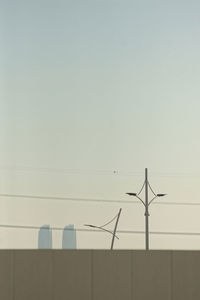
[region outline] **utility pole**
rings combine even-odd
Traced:
[[[139,199],[144,206],[145,207],[145,211],[144,215],[145,217],[145,249],[148,250],[149,250],[149,215],[150,217],[149,211],[149,207],[152,202],[158,197],[162,197],[166,195],[167,194],[156,194],[151,187],[148,180],[148,170],[149,169],[145,168],[145,180],[143,185],[139,193],[125,193],[129,195],[129,196],[133,196]],[[139,196],[143,189],[144,187],[145,189],[145,201],[142,200]],[[148,193],[149,189],[150,189],[154,196],[149,202],[148,196]]]

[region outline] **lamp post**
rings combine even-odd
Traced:
[[[141,201],[145,208],[145,215],[144,213],[145,219],[145,246],[146,250],[149,250],[149,215],[150,217],[149,211],[149,207],[152,202],[158,197],[162,197],[166,195],[167,194],[155,194],[150,185],[148,179],[148,170],[149,169],[145,168],[145,181],[142,187],[142,188],[138,194],[136,193],[125,193],[129,195],[129,196],[133,196],[135,197]],[[142,200],[139,196],[139,195],[142,191],[145,186],[145,201]],[[149,187],[150,189],[154,195],[154,196],[149,202],[148,197],[148,193]]]
[[[111,248],[110,249],[112,250],[114,246],[114,244],[115,238],[119,239],[116,235],[117,228],[120,216],[122,210],[121,207],[117,215],[111,220],[105,224],[101,226],[98,226],[90,224],[85,224],[84,226],[90,227],[93,228],[99,229],[101,230],[109,233],[112,234]],[[116,219],[115,225],[114,227],[114,231],[113,231],[103,228],[115,220]]]

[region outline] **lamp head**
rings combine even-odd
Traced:
[[[84,224],[84,226],[90,227],[94,228],[96,226],[88,224]]]
[[[137,193],[133,193],[129,192],[130,193],[126,193],[127,195],[132,196],[137,196]]]

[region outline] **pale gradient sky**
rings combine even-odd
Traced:
[[[191,202],[200,202],[200,159],[199,119],[200,105],[200,38],[200,2],[193,0],[142,0],[135,1],[121,0],[62,0],[0,0],[0,41],[1,45],[0,66],[0,193],[59,196],[119,200],[130,200],[123,194],[128,191],[138,191],[143,181],[145,167],[149,168],[151,182],[157,192],[165,192],[169,195],[162,201]],[[143,208],[139,205],[121,204],[57,202],[40,200],[12,199],[1,197],[0,224],[11,224],[64,226],[71,223],[80,228],[85,223],[102,224],[118,212],[118,208],[122,207],[122,215],[118,229],[144,230]],[[191,231],[200,232],[199,207],[154,205],[152,209],[151,220],[151,230],[160,231]],[[0,229],[0,247],[37,247],[37,231]],[[200,249],[200,237],[186,237],[152,236],[151,241],[151,248],[183,248]],[[78,233],[78,246],[82,248],[109,247],[109,236],[102,234]],[[120,248],[144,248],[144,236],[123,235],[116,246]],[[54,247],[60,247],[62,241],[60,235],[54,232]]]

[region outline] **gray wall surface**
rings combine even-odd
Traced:
[[[5,300],[113,300],[180,300],[200,300],[200,251],[164,251],[116,250],[10,250],[0,250],[0,299]]]

